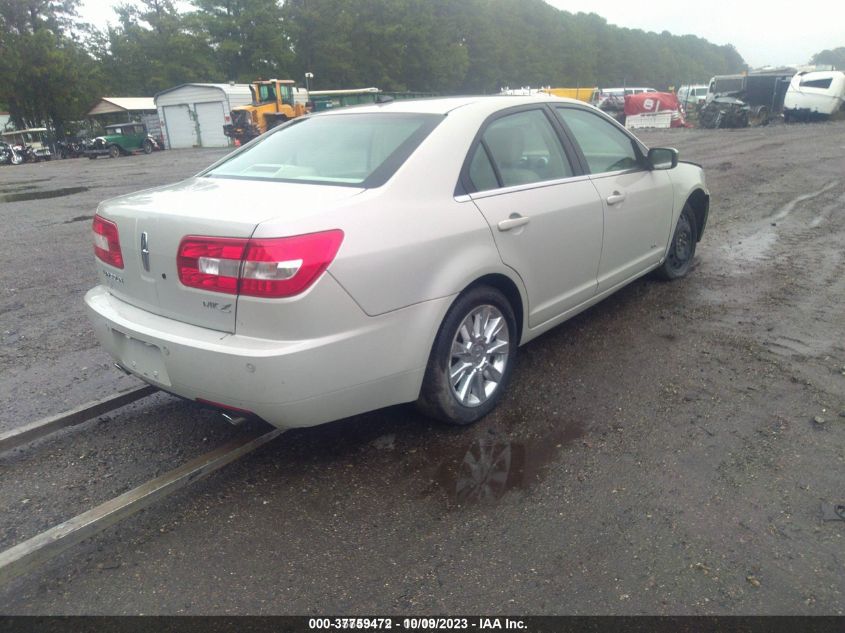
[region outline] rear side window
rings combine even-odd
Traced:
[[[559,139],[550,121],[542,110],[530,110],[504,116],[492,122],[482,136],[482,141],[493,162],[504,187],[526,184],[569,177],[574,175]],[[485,168],[478,148],[470,166],[472,180],[473,164],[477,163],[475,170],[481,179]],[[479,186],[474,178],[473,183]]]
[[[442,115],[394,113],[360,113],[309,117],[295,120],[276,132],[268,134],[250,148],[237,154],[204,175],[214,177],[306,182],[321,184],[374,187],[386,182],[422,141],[442,119]]]
[[[570,108],[556,108],[557,113],[568,127],[580,147],[589,166],[590,172],[594,174],[635,168],[639,166],[638,157],[630,137],[600,116],[583,110]]]
[[[802,80],[800,83],[800,87],[805,88],[809,88],[826,89],[830,88],[832,82],[832,78],[827,78],[825,79],[818,79]]]
[[[474,188],[478,191],[483,191],[498,188],[499,184],[495,173],[484,146],[480,143],[476,148],[469,167],[469,176]]]

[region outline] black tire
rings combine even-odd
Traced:
[[[467,291],[458,297],[447,313],[440,327],[431,352],[417,405],[424,414],[446,423],[463,426],[477,421],[489,413],[499,402],[506,388],[515,365],[519,332],[516,328],[516,320],[511,305],[502,293],[488,286],[478,286]],[[487,323],[487,336],[479,335],[471,325],[465,330],[461,327],[466,321],[479,325]],[[464,365],[456,380],[450,379],[450,371],[460,365]],[[453,354],[453,345],[464,348],[460,354]],[[464,393],[462,401],[460,392]]]
[[[151,141],[147,139],[143,141],[142,146],[143,153],[148,155],[152,153],[153,149],[153,145]]]
[[[95,160],[97,159],[97,155],[90,155],[87,157],[91,160]]]
[[[655,272],[656,276],[665,280],[673,280],[681,278],[689,272],[694,258],[697,240],[697,230],[695,216],[689,204],[687,203],[678,219],[665,261]]]
[[[110,158],[116,158],[120,157],[121,153],[120,149],[117,145],[113,145],[109,147],[109,154]]]

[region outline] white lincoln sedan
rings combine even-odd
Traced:
[[[517,348],[650,271],[669,280],[686,275],[708,218],[709,198],[700,166],[679,161],[674,148],[648,148],[601,111],[580,102],[548,97],[467,97],[397,102],[339,110],[295,119],[264,135],[186,181],[109,200],[100,205],[92,225],[99,284],[85,298],[97,338],[119,366],[163,390],[225,410],[253,414],[281,428],[314,425],[393,404],[415,401],[430,416],[455,424],[470,424],[488,413],[500,400],[515,366]]]

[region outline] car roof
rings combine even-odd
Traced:
[[[493,111],[507,107],[548,102],[559,103],[564,102],[585,105],[582,101],[544,94],[542,95],[521,96],[501,95],[449,97],[400,100],[395,100],[383,103],[370,105],[364,105],[322,112],[318,116],[334,116],[355,113],[386,112],[425,114],[446,114],[459,108],[474,108]]]

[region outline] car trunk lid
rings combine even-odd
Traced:
[[[97,260],[101,282],[118,298],[152,313],[203,327],[230,333],[235,331],[237,295],[184,285],[180,280],[177,259],[181,242],[186,236],[197,236],[248,239],[261,222],[270,218],[284,218],[294,222],[319,213],[326,203],[351,197],[362,191],[357,188],[198,177],[173,185],[116,198],[102,204],[97,214],[117,225],[125,268],[117,269]]]

